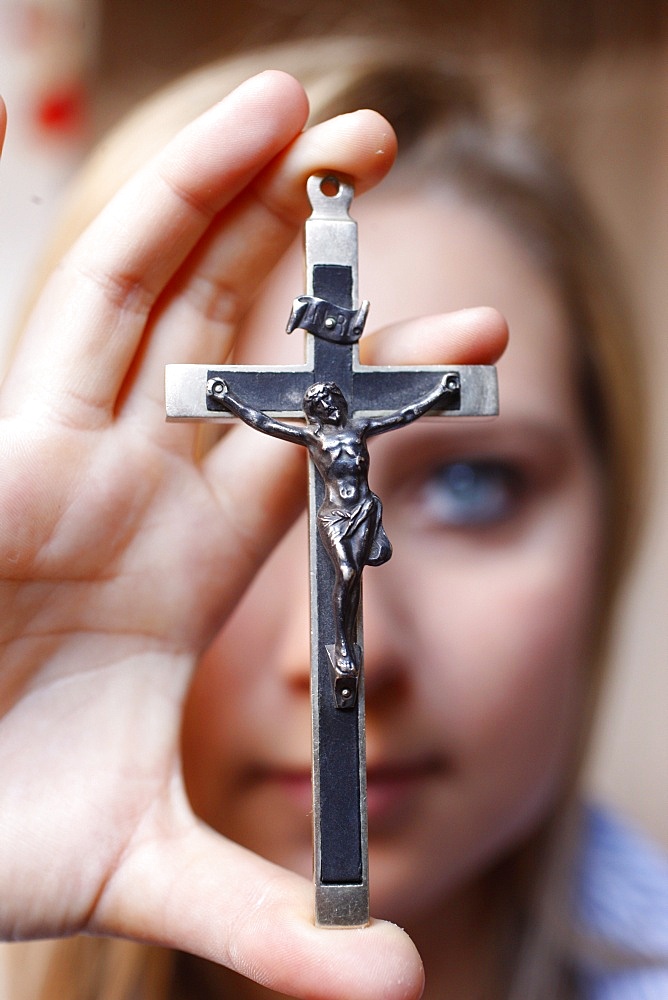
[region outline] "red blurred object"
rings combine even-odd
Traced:
[[[61,88],[45,96],[37,102],[35,109],[35,122],[41,131],[71,135],[79,133],[84,130],[88,119],[88,102],[86,89],[79,81],[71,85]]]

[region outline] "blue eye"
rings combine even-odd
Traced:
[[[425,483],[423,496],[428,516],[440,524],[458,526],[480,526],[491,525],[505,520],[514,512],[521,486],[521,477],[517,470],[511,466],[492,461],[458,461],[443,466],[434,472]]]

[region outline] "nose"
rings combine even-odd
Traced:
[[[405,703],[410,687],[410,630],[402,612],[402,605],[395,588],[396,578],[391,562],[382,566],[366,568],[364,576],[363,598],[364,669],[366,705],[369,716],[388,712]]]
[[[396,601],[390,565],[379,567],[366,567],[363,580],[363,632],[365,688],[368,711],[380,711],[402,701],[408,690],[409,678],[408,629],[402,628],[400,602]],[[301,518],[286,536],[273,557],[276,561],[274,578],[282,591],[274,596],[280,603],[281,611],[276,644],[276,665],[282,679],[295,693],[308,695],[310,687],[310,606],[308,560],[308,532],[305,518]]]

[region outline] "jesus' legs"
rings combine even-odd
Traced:
[[[336,634],[335,643],[335,662],[337,672],[357,676],[360,666],[358,661],[356,641],[357,635],[357,619],[359,608],[361,589],[361,572],[349,563],[344,563],[337,566],[333,595],[333,605]]]

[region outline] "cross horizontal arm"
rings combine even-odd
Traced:
[[[272,369],[261,369],[241,366],[213,368],[203,365],[167,365],[166,372],[166,407],[168,420],[229,419],[232,415],[224,407],[217,411],[207,406],[207,383],[210,378],[223,377],[239,396],[269,415],[303,419],[303,394],[315,379],[311,366],[278,366]],[[457,409],[434,407],[427,415],[490,416],[498,414],[498,392],[496,370],[493,366],[464,366],[426,366],[420,369],[359,366],[352,371],[352,406],[356,415],[386,414],[402,408],[419,396],[427,394],[443,375],[451,373],[460,375],[460,403]]]
[[[445,397],[442,405],[435,405],[425,416],[495,416],[498,412],[498,388],[496,370],[493,366],[464,366],[451,366],[398,367],[392,368],[361,366],[353,372],[354,390],[354,411],[356,416],[367,416],[390,413],[401,409],[433,390],[443,376],[451,374],[459,376],[460,385],[458,405],[453,405],[453,400]]]

